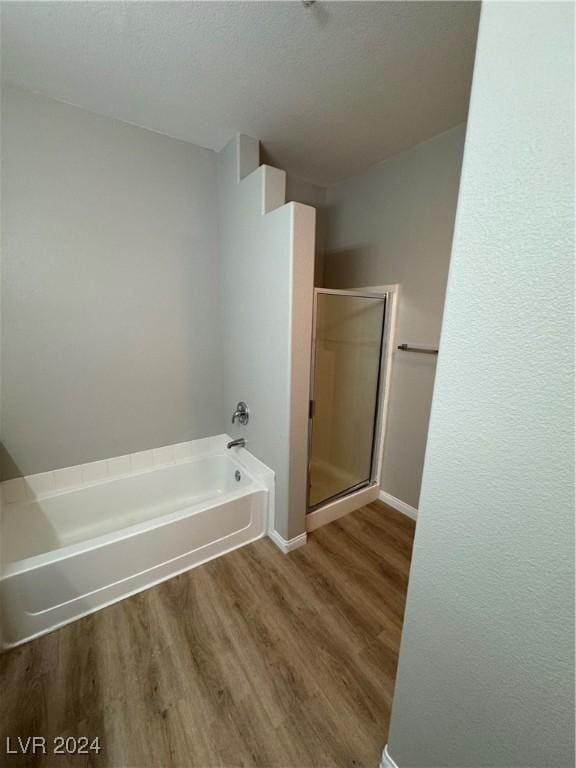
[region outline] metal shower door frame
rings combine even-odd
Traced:
[[[390,318],[389,307],[391,294],[387,291],[377,293],[365,290],[349,290],[314,288],[310,378],[308,432],[308,454],[307,471],[306,512],[312,512],[364,488],[369,487],[378,481],[378,456],[381,447],[378,437],[381,433],[383,426],[383,400],[386,376],[386,365],[387,347],[389,340]],[[341,295],[359,298],[377,299],[384,302],[384,316],[382,322],[377,390],[374,424],[372,438],[372,446],[370,475],[369,479],[356,484],[310,507],[312,436],[313,429],[314,389],[316,362],[316,342],[318,294]]]

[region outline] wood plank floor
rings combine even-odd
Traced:
[[[261,540],[0,656],[0,721],[3,733],[0,757],[6,765],[153,767],[181,766],[207,768],[226,766],[305,768],[316,766],[377,767],[386,739],[401,630],[414,527],[411,520],[377,502],[310,534],[307,546],[285,556],[267,539]],[[103,748],[99,755],[15,757],[5,755],[5,737],[43,735],[50,741],[55,735],[99,737]]]

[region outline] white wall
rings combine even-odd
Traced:
[[[287,540],[305,532],[307,466],[307,430],[314,251],[314,209],[298,203],[284,204],[286,179],[285,172],[259,164],[258,142],[248,137],[236,137],[218,154],[221,296],[224,336],[224,410],[230,435],[246,437],[248,449],[276,472],[276,531]],[[232,427],[229,420],[239,400],[246,400],[251,412],[249,425]]]
[[[566,768],[574,766],[574,339],[573,320],[574,236],[574,12],[572,3],[488,3],[483,4],[453,253],[404,628],[389,739],[389,752],[400,768],[458,767]]]
[[[287,202],[299,202],[317,208],[321,208],[326,205],[326,200],[327,192],[326,188],[307,182],[287,172],[286,177],[286,192],[285,194]]]
[[[323,281],[325,246],[326,213],[327,197],[327,189],[302,180],[288,173],[286,177],[286,201],[296,201],[314,207],[316,211],[315,260],[314,286],[323,286]]]
[[[222,368],[217,291],[216,161],[212,152],[30,93],[2,88],[2,248],[3,266],[2,323],[2,433],[5,477],[43,471],[221,432]]]
[[[459,126],[328,189],[327,200],[326,252],[323,280],[325,287],[343,288],[400,283],[397,323],[397,339],[401,343],[438,347],[449,263],[465,133],[465,126]],[[414,507],[418,507],[421,479],[436,366],[434,356],[394,351],[388,417],[383,459],[381,483],[383,490]]]

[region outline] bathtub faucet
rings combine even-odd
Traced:
[[[229,449],[233,447],[245,447],[247,441],[243,438],[239,438],[229,442],[227,445],[227,449]]]
[[[233,425],[237,419],[241,425],[246,425],[249,421],[249,410],[247,405],[244,401],[240,401],[237,405],[236,409],[232,417],[232,421]]]

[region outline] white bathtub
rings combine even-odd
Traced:
[[[180,462],[118,477],[110,477],[75,488],[4,505],[2,512],[2,574],[0,578],[0,609],[3,621],[3,646],[8,647],[24,642],[265,535],[273,485],[273,474],[245,451],[226,451],[221,442],[206,455],[190,457]]]

